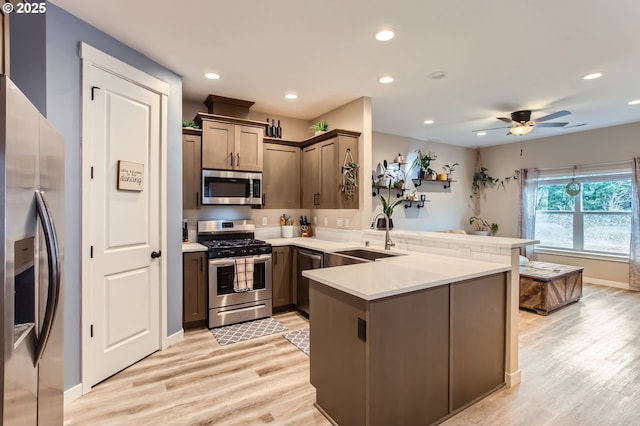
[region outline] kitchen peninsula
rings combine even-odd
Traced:
[[[304,271],[303,275],[310,279],[311,382],[316,388],[316,406],[329,418],[341,425],[432,424],[455,413],[505,385],[508,371],[507,348],[510,344],[507,323],[512,307],[507,296],[512,266],[422,253],[400,252],[400,255],[373,262],[332,268]]]

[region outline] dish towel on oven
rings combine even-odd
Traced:
[[[253,258],[240,258],[235,260],[234,290],[236,292],[244,292],[253,290],[253,275],[254,265]]]

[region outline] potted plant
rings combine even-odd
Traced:
[[[198,123],[192,120],[183,120],[182,123],[182,127],[185,128],[200,129],[200,127]]]
[[[489,224],[486,220],[478,216],[472,216],[469,220],[469,225],[474,225],[475,229],[471,231],[472,234],[477,235],[483,235],[487,236],[496,234],[498,230],[498,224],[494,223]]]
[[[456,162],[451,165],[445,165],[442,167],[445,172],[447,179],[451,179],[452,178],[452,174],[455,169],[455,166],[457,166],[460,164]]]
[[[389,182],[388,189],[388,193],[386,198],[381,194],[379,195],[383,209],[383,213],[385,213],[389,219],[389,229],[393,229],[393,223],[391,218],[395,207],[403,202],[402,198],[400,198],[394,202],[392,202],[391,195],[392,184]],[[377,229],[385,229],[385,222],[384,218],[378,218],[376,225]]]
[[[325,132],[328,130],[328,124],[326,121],[322,120],[312,125],[311,128],[314,131],[316,136]]]
[[[411,167],[412,170],[415,167],[419,167],[418,176],[419,179],[429,179],[433,178],[436,173],[433,169],[430,168],[430,163],[437,158],[436,154],[430,151],[427,154],[423,155],[420,149],[417,152],[418,154]]]

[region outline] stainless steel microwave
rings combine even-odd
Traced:
[[[256,172],[243,172],[203,169],[202,174],[202,205],[261,205],[262,181],[262,173]]]

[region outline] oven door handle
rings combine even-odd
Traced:
[[[210,265],[221,266],[235,266],[235,258],[225,258],[223,259],[214,259],[209,261]],[[270,255],[262,255],[249,257],[253,259],[254,264],[259,263],[264,263],[271,260],[272,256]]]
[[[234,266],[235,264],[235,260],[233,259],[225,258],[227,259],[210,260],[209,263],[210,265],[221,266]]]

